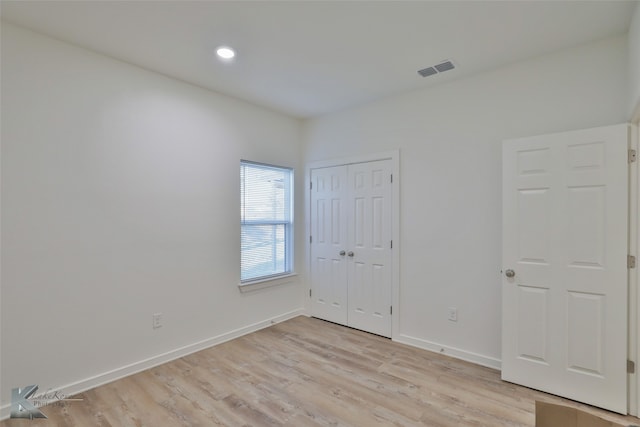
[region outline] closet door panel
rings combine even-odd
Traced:
[[[349,254],[353,254],[348,261],[348,326],[385,336],[391,337],[391,303],[392,299],[391,274],[391,162],[387,160],[349,165],[348,175],[349,191],[348,240]]]
[[[345,253],[347,249],[347,207],[346,203],[347,187],[347,166],[313,169],[311,173],[312,186],[311,191],[311,260],[310,271],[311,275],[312,303],[312,314],[316,317],[342,324],[347,324],[347,304],[348,300],[347,283],[347,258]]]

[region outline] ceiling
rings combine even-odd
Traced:
[[[465,77],[528,58],[627,32],[636,1],[241,1],[3,1],[1,5],[2,19],[181,80],[301,118],[318,116],[393,95]],[[456,69],[423,79],[416,71],[448,59],[455,63]],[[215,58],[215,50],[221,44],[236,48],[237,56],[233,62],[223,63]]]

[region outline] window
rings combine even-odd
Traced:
[[[292,273],[293,234],[292,183],[293,173],[292,169],[241,161],[241,282],[244,283]]]

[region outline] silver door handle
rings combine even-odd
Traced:
[[[354,252],[353,251],[350,251],[346,254],[350,257],[353,257],[354,256]]]
[[[507,269],[505,272],[505,276],[508,278],[513,278],[515,275],[515,271],[511,269]]]
[[[341,250],[339,253],[340,256],[343,256],[347,253],[343,250]]]

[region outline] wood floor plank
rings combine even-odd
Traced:
[[[637,418],[621,416],[501,381],[499,371],[393,342],[388,339],[319,320],[302,316],[82,393],[82,402],[63,402],[41,408],[49,419],[29,421],[29,426],[173,427],[178,426],[277,426],[300,427],[357,426],[413,426],[450,427],[454,426],[529,427],[534,425],[535,400],[568,404],[619,422],[640,423]],[[24,420],[9,420],[0,423],[0,427],[24,426]]]

